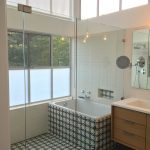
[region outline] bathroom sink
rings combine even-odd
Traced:
[[[137,107],[146,109],[150,109],[150,101],[144,100],[146,101],[140,100],[134,100],[136,101],[128,102],[127,105]]]

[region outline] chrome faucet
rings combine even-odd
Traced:
[[[90,100],[91,96],[91,92],[90,91],[86,92],[85,90],[81,90],[81,94],[83,95],[79,96],[79,98],[87,100]]]

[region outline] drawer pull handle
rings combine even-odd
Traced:
[[[136,136],[134,134],[124,131],[123,131],[125,135],[129,136],[133,136],[131,137]]]
[[[127,123],[132,125],[136,124],[134,122],[127,120],[124,121]]]

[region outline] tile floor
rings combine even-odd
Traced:
[[[76,147],[76,145],[67,141],[64,139],[62,139],[57,136],[55,136],[47,133],[27,140],[26,142],[24,141],[14,144],[11,146],[11,150],[83,150],[85,150],[80,147]],[[131,149],[119,144],[117,144],[114,150],[133,150]],[[26,146],[26,149],[25,148]]]
[[[82,150],[84,150],[79,147],[75,147],[77,146],[72,143],[70,143],[70,142],[63,139],[60,139],[57,135],[57,137],[53,135],[48,134],[45,134],[38,136],[27,140],[26,142],[24,141],[14,144],[11,146],[11,150]],[[25,148],[26,145],[26,149]]]

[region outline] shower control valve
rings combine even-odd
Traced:
[[[86,93],[90,95],[92,93],[89,91]]]
[[[81,93],[85,93],[85,90],[81,90]]]
[[[142,69],[141,72],[143,75],[146,73],[145,69]]]

